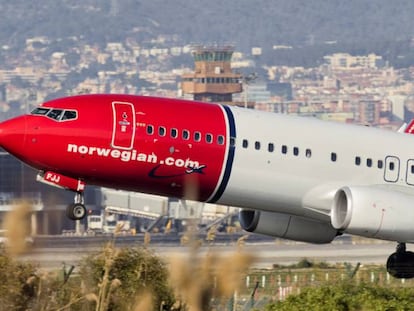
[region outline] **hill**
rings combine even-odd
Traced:
[[[61,0],[42,0],[30,2],[23,0],[0,0],[0,46],[21,46],[27,38],[38,36],[47,36],[54,39],[80,35],[89,43],[104,43],[110,41],[123,41],[126,36],[134,36],[138,40],[144,41],[156,38],[160,35],[174,35],[180,43],[189,44],[233,43],[240,51],[250,51],[251,46],[259,46],[268,51],[274,45],[317,46],[328,41],[355,51],[384,50],[398,42],[409,42],[414,35],[414,2],[409,0],[386,1],[354,0],[345,1],[339,0],[310,0],[231,0],[227,1],[217,0],[174,0],[170,1],[160,0]]]
[[[232,41],[243,46],[259,45],[265,43],[284,44],[288,43],[295,44],[299,42],[337,40],[346,42],[372,40],[398,40],[412,37],[414,33],[414,2],[407,0],[386,1],[356,0],[343,1],[339,0],[326,1],[322,0],[309,1],[305,0],[232,0],[228,1],[214,0],[205,1],[199,0],[175,0],[171,1],[159,0],[102,0],[86,0],[82,1],[68,0],[59,1],[45,0],[30,2],[23,0],[6,1],[2,0],[0,4],[0,39],[3,44],[8,41],[39,35],[45,35],[53,37],[61,37],[81,34],[92,40],[115,40],[130,32],[135,28],[145,28],[148,33],[154,35],[158,33],[179,35],[186,42],[203,42]]]

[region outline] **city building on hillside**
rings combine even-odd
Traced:
[[[248,88],[247,101],[249,102],[253,102],[257,104],[268,103],[271,101],[271,93],[268,89],[267,87],[267,83],[264,81],[259,81],[249,84]]]
[[[382,61],[382,57],[372,53],[365,56],[353,56],[347,53],[337,53],[323,57],[327,62],[333,69],[340,68],[365,67],[363,68],[378,68],[381,61]]]

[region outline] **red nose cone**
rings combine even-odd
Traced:
[[[22,116],[9,120],[0,123],[0,147],[1,147],[10,153],[20,158],[24,157],[24,149],[26,134],[26,116]]]

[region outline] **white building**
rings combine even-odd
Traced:
[[[353,56],[347,53],[337,53],[323,57],[329,65],[334,69],[341,69],[357,67],[370,68],[378,68],[378,62],[382,60],[382,57],[372,53],[365,56]]]

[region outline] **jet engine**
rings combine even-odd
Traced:
[[[337,236],[337,232],[328,222],[326,223],[302,217],[279,213],[263,211],[251,210],[244,209],[239,212],[239,218],[241,226],[246,231],[277,237],[293,240],[320,244],[325,243],[329,243]]]
[[[402,242],[414,242],[414,228],[413,224],[414,214],[413,201],[414,203],[414,196],[397,190],[379,186],[356,186],[340,188],[335,195],[333,206],[331,212],[331,221],[334,228],[347,233],[373,238]]]

